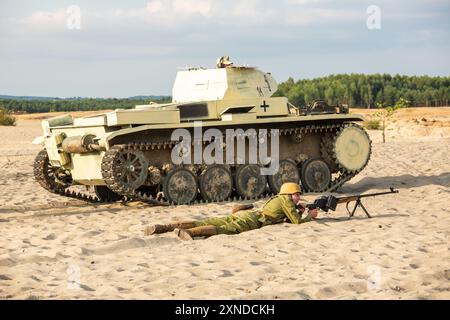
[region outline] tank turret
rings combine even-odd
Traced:
[[[204,68],[192,69],[178,72],[172,92],[174,103],[180,103],[201,101],[224,100],[253,99],[264,97],[271,97],[277,90],[277,83],[270,73],[263,72],[254,67],[240,66],[236,66],[227,59],[227,63],[218,62],[216,69],[202,69]],[[219,61],[224,59],[222,57]]]

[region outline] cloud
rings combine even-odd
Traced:
[[[263,0],[249,0],[245,1],[235,0],[223,1],[201,0],[151,0],[141,7],[114,8],[106,11],[92,10],[81,6],[81,17],[86,27],[99,27],[116,24],[133,25],[139,24],[171,29],[188,26],[193,24],[226,25],[231,27],[242,26],[272,25],[277,26],[299,26],[320,25],[359,19],[365,16],[365,10],[335,10],[316,7],[320,4],[320,0],[288,0],[277,2],[270,2]],[[60,30],[65,27],[68,14],[65,9],[60,8],[48,11],[37,11],[24,18],[14,18],[8,19],[9,23],[18,24],[31,30]]]
[[[154,24],[171,26],[184,24],[190,20],[203,17],[208,18],[211,14],[212,4],[210,0],[150,0],[144,7],[123,9],[119,8],[112,10],[113,14],[111,16],[111,11],[102,14],[104,19],[116,18],[123,19],[136,18],[148,24]]]
[[[235,3],[231,2],[226,10],[223,11],[228,13],[222,16],[222,21],[228,22],[229,24],[246,25],[250,26],[254,25],[271,24],[278,24],[283,23],[284,7],[282,6],[274,7],[266,4],[260,0],[250,0],[246,1],[239,1]]]
[[[155,0],[147,3],[146,9],[149,14],[153,14],[158,12],[162,10],[163,6],[163,2],[159,0]]]
[[[314,3],[317,3],[321,0],[287,0],[287,2],[288,4],[303,5]]]
[[[232,55],[233,51],[257,53],[262,51],[267,55],[272,50],[274,54],[287,44],[290,50],[315,50],[324,43],[334,43],[334,47],[341,47],[344,51],[351,46],[354,40],[367,36],[366,17],[366,6],[355,5],[336,8],[327,0],[285,0],[281,1],[255,0],[240,1],[236,0],[223,1],[205,0],[150,0],[138,6],[109,8],[103,9],[81,6],[81,31],[68,30],[67,25],[68,12],[66,8],[58,8],[46,11],[36,11],[26,17],[9,19],[7,24],[0,22],[0,40],[6,48],[3,53],[12,56],[16,54],[32,55],[36,54],[44,56],[48,54],[72,59],[77,56],[106,59],[119,56],[132,58],[159,55],[176,55],[178,51],[198,58],[214,51],[214,56],[221,54],[224,49]],[[396,35],[411,31],[409,23],[405,23],[409,30],[399,30],[400,25],[385,38],[384,45],[401,45],[408,38]],[[387,34],[384,29],[377,33],[370,33],[372,41],[355,47],[364,48]],[[410,40],[413,44],[429,35],[424,32],[419,38]],[[391,12],[391,8],[383,7],[386,12]],[[306,46],[306,42],[318,44]],[[407,14],[419,14],[415,11]]]
[[[209,16],[211,12],[212,3],[208,0],[174,0],[173,3],[174,13],[184,14],[191,15],[199,14],[203,16]]]
[[[56,27],[64,27],[66,22],[67,16],[66,9],[61,9],[60,8],[50,11],[37,11],[33,12],[30,16],[21,18],[16,18],[12,17],[7,19],[7,22],[21,26],[33,28],[38,28],[38,30],[44,30]]]
[[[287,14],[286,23],[292,26],[304,26],[313,25],[328,24],[338,22],[344,22],[365,21],[367,16],[365,11],[357,10],[335,10],[316,8],[298,8],[291,11]]]

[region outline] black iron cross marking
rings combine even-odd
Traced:
[[[264,109],[264,112],[266,112],[266,109],[269,108],[270,105],[267,105],[265,100],[263,101],[263,105],[259,106]]]

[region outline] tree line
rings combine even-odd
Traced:
[[[382,74],[374,74],[370,75],[360,74],[339,74],[318,78],[310,79],[306,79],[295,81],[292,77],[279,85],[278,90],[275,95],[288,97],[289,101],[297,106],[304,106],[316,100],[324,100],[331,105],[346,104],[350,107],[356,107],[375,108],[379,106],[394,106],[396,102],[402,99],[406,100],[408,106],[412,107],[423,106],[442,106],[449,105],[450,99],[450,77],[411,76]]]
[[[440,106],[449,105],[450,99],[450,77],[410,76],[379,74],[368,75],[362,74],[340,74],[312,79],[304,79],[296,81],[292,78],[280,84],[275,96],[286,96],[293,105],[302,107],[316,100],[324,100],[331,105],[346,104],[350,107],[366,107],[373,108],[381,106],[387,107],[394,106],[397,101],[404,99],[408,106]],[[14,113],[36,113],[60,111],[64,112],[75,111],[90,111],[121,108],[126,109],[133,108],[137,105],[150,102],[143,99],[114,99],[82,98],[72,99],[28,100],[11,98],[0,100],[0,109],[10,110]],[[159,99],[152,100],[159,103],[170,102],[172,97],[166,97]]]
[[[0,100],[0,108],[11,111],[14,113],[32,113],[55,112],[60,111],[64,112],[75,111],[90,111],[112,109],[129,109],[133,108],[137,105],[147,104],[151,101],[140,99],[117,99],[113,98],[109,99],[91,98],[81,98],[77,99],[63,99],[41,100],[36,100],[8,99]],[[157,99],[152,99],[152,101],[159,103],[166,103],[171,101],[170,96],[165,98]]]

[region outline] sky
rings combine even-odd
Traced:
[[[450,0],[369,0],[145,0],[109,1],[83,0],[0,0],[0,94],[11,95],[74,97],[126,97],[138,95],[170,95],[176,72],[188,66],[214,67],[218,57],[228,55],[235,64],[255,66],[272,73],[279,83],[290,77],[297,79],[311,78],[340,73],[384,73],[414,75],[450,76]]]

